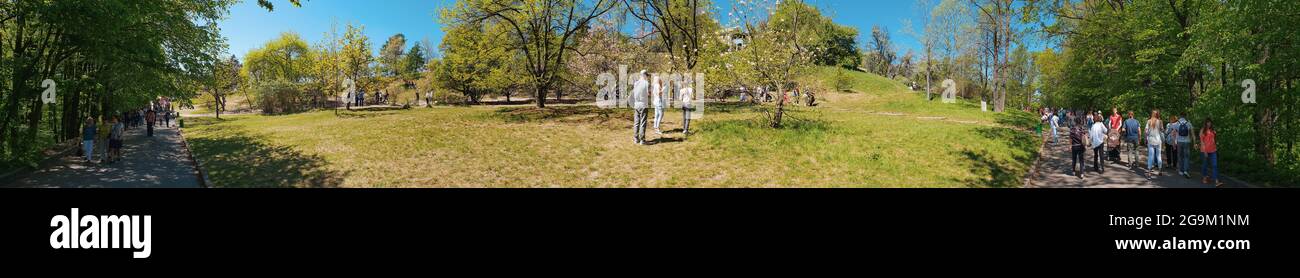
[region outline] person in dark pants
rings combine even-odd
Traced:
[[[688,87],[680,89],[682,110],[683,110],[683,135],[690,135],[690,127],[691,115],[695,108],[694,99],[694,91],[692,87]]]
[[[649,87],[648,76],[644,70],[638,74],[639,78],[634,84],[633,93],[633,98],[634,120],[633,126],[634,132],[634,143],[638,145],[645,145],[645,129],[647,121],[646,111],[648,104],[648,91]]]
[[[1094,121],[1089,131],[1091,147],[1093,150],[1094,156],[1093,160],[1094,164],[1094,169],[1099,173],[1104,174],[1105,165],[1104,164],[1106,155],[1105,144],[1106,137],[1109,132],[1107,125],[1104,121]],[[1093,118],[1101,118],[1101,113],[1096,113]]]
[[[150,110],[146,112],[147,132],[147,136],[151,137],[153,136],[154,126],[155,123],[157,118],[156,116],[156,112],[154,110]]]
[[[1087,131],[1084,127],[1085,122],[1083,117],[1071,113],[1070,118],[1071,119],[1070,124],[1071,125],[1069,134],[1071,145],[1072,171],[1075,176],[1082,179],[1086,164],[1085,166],[1086,161],[1084,157],[1085,151],[1085,144],[1087,135]]]

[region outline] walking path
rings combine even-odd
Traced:
[[[1045,131],[1046,144],[1041,154],[1028,178],[1028,187],[1078,187],[1101,188],[1213,188],[1213,184],[1201,184],[1201,166],[1193,161],[1189,161],[1190,179],[1177,175],[1177,170],[1172,167],[1163,169],[1163,176],[1155,176],[1149,179],[1145,170],[1147,157],[1145,147],[1139,148],[1139,160],[1137,166],[1131,169],[1128,154],[1121,154],[1121,162],[1107,161],[1103,163],[1105,170],[1104,174],[1093,170],[1093,154],[1091,148],[1085,151],[1087,171],[1082,179],[1071,174],[1070,144],[1065,134],[1066,129],[1061,128],[1059,142],[1053,145],[1050,131]],[[1248,187],[1250,186],[1234,179],[1227,178],[1220,173],[1220,177],[1225,187]],[[1200,156],[1200,152],[1190,152],[1194,156]]]
[[[97,143],[94,163],[85,162],[84,156],[70,156],[58,157],[58,161],[18,179],[12,186],[25,187],[119,188],[142,187],[171,187],[194,188],[200,185],[198,176],[193,162],[188,155],[174,120],[171,127],[155,126],[154,137],[147,137],[144,126],[133,127],[125,133],[122,153],[124,157],[118,162],[111,164],[98,163],[102,157],[101,145]]]

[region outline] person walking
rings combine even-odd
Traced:
[[[680,90],[681,100],[681,104],[683,112],[683,135],[685,136],[690,135],[689,126],[690,128],[690,122],[694,109],[694,91],[692,87],[685,87]]]
[[[146,112],[147,132],[147,136],[152,137],[154,132],[154,126],[156,119],[156,113],[154,110],[150,110]]]
[[[1193,134],[1194,130],[1191,123],[1187,120],[1185,115],[1179,117],[1176,129],[1176,141],[1179,161],[1177,159],[1179,172],[1186,179],[1191,179],[1189,172],[1189,159]]]
[[[170,128],[170,120],[172,117],[172,113],[170,109],[165,109],[163,112],[164,126]]]
[[[1166,159],[1163,164],[1162,168],[1169,168],[1177,170],[1177,166],[1178,156],[1176,140],[1176,130],[1174,129],[1177,121],[1177,117],[1171,115],[1169,120],[1165,125],[1165,135],[1164,139],[1166,156]]]
[[[649,85],[646,72],[643,70],[638,74],[639,78],[634,84],[632,93],[633,95],[634,122],[634,143],[640,145],[644,145],[645,141],[646,111],[646,104],[647,92]]]
[[[1133,169],[1137,167],[1139,159],[1139,149],[1142,130],[1138,121],[1135,117],[1133,111],[1129,110],[1128,113],[1128,119],[1125,120],[1122,126],[1128,152],[1129,156],[1129,168]]]
[[[121,160],[122,154],[121,155],[122,142],[125,126],[117,117],[113,117],[113,124],[110,130],[108,144],[109,142],[109,163],[114,163]]]
[[[654,130],[657,135],[662,135],[662,132],[660,128],[664,112],[664,102],[663,95],[664,89],[661,82],[662,80],[657,76],[653,76],[651,84],[652,88],[651,92],[652,104],[655,112],[654,121]]]
[[[1094,169],[1099,173],[1104,174],[1104,164],[1106,155],[1105,148],[1105,141],[1109,130],[1106,124],[1101,121],[1095,121],[1090,128],[1090,141],[1094,156]],[[1101,118],[1101,114],[1097,114],[1094,118]]]
[[[1161,161],[1160,157],[1162,153],[1161,147],[1163,144],[1163,124],[1159,117],[1159,110],[1153,110],[1150,118],[1147,120],[1145,129],[1146,131],[1148,155],[1147,163],[1148,173],[1148,178],[1160,175],[1159,168]]]
[[[1087,139],[1087,132],[1084,127],[1085,123],[1085,119],[1072,114],[1068,116],[1071,119],[1069,123],[1069,138],[1071,145],[1071,156],[1072,162],[1071,166],[1073,174],[1082,180],[1086,161],[1084,157],[1085,151],[1085,146]]]
[[[1200,135],[1200,139],[1199,143],[1203,154],[1202,181],[1203,184],[1209,184],[1211,177],[1216,187],[1221,187],[1223,184],[1219,178],[1217,163],[1217,143],[1216,139],[1217,134],[1213,127],[1211,118],[1207,117],[1204,122]]]
[[[1109,127],[1107,138],[1108,145],[1107,149],[1109,158],[1119,164],[1122,147],[1121,129],[1123,124],[1123,118],[1118,112],[1118,107],[1112,107],[1112,114],[1107,122],[1108,129]]]
[[[82,148],[86,163],[93,162],[93,158],[94,144],[97,133],[97,127],[93,117],[86,117],[82,130]]]
[[[1059,143],[1058,136],[1058,131],[1060,127],[1060,122],[1061,118],[1058,113],[1053,113],[1050,120],[1050,126],[1052,134],[1052,142],[1054,146]]]

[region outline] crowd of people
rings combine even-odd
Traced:
[[[155,126],[171,127],[171,119],[178,116],[170,100],[163,96],[145,106],[126,110],[120,113],[105,117],[98,123],[94,117],[87,117],[82,127],[81,154],[87,162],[93,163],[96,151],[96,143],[106,143],[102,148],[101,163],[110,164],[120,161],[123,156],[122,150],[124,142],[123,138],[126,131],[141,126],[146,128],[145,133],[147,137],[153,137]]]
[[[1105,162],[1123,163],[1121,156],[1127,157],[1127,167],[1133,171],[1144,170],[1147,180],[1164,175],[1162,169],[1172,169],[1179,176],[1190,179],[1190,160],[1193,150],[1202,154],[1202,183],[1223,186],[1218,173],[1216,137],[1212,119],[1207,117],[1198,129],[1185,115],[1170,115],[1167,122],[1161,118],[1160,110],[1153,110],[1145,120],[1138,119],[1132,110],[1127,112],[1127,119],[1120,115],[1118,108],[1113,108],[1108,118],[1100,111],[1085,111],[1057,108],[1043,108],[1040,112],[1041,126],[1049,126],[1051,133],[1050,144],[1055,145],[1059,144],[1062,128],[1070,145],[1071,173],[1082,180],[1086,171],[1088,149],[1092,150],[1092,170],[1105,176]],[[1139,156],[1140,149],[1145,149],[1147,155],[1145,169],[1138,169],[1142,165]]]

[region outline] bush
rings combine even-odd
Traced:
[[[300,112],[305,110],[306,104],[309,99],[297,86],[291,83],[279,81],[275,81],[257,85],[254,92],[257,96],[257,102],[262,109],[262,114],[280,114]]]

